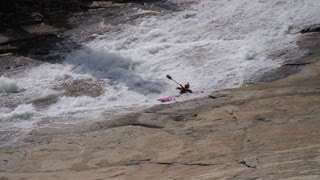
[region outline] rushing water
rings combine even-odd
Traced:
[[[175,2],[185,10],[166,14],[137,9],[134,15],[148,13],[153,15],[142,16],[126,24],[110,24],[102,20],[91,28],[106,29],[105,33],[95,34],[93,40],[84,44],[82,48],[65,55],[65,61],[61,64],[44,64],[16,74],[9,77],[0,77],[0,93],[2,100],[11,105],[0,107],[0,141],[2,145],[9,144],[22,137],[31,130],[36,128],[62,126],[72,124],[91,123],[95,121],[113,118],[118,115],[143,109],[161,103],[155,100],[160,97],[178,94],[175,83],[165,78],[165,74],[169,74],[177,81],[183,83],[189,82],[193,90],[203,90],[208,93],[219,89],[235,87],[268,71],[278,67],[284,62],[302,55],[295,44],[297,36],[302,28],[314,24],[320,24],[320,3],[316,0],[205,0],[175,0]]]

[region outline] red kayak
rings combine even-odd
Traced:
[[[175,98],[180,96],[182,95],[177,95],[179,96],[170,96],[157,99],[158,101],[163,102],[170,102],[175,100]],[[203,91],[194,91],[191,93],[188,94],[200,94],[205,92]]]

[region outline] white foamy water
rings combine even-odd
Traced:
[[[2,77],[0,77],[0,93],[14,93],[19,91],[19,88],[14,81],[8,78]]]
[[[214,0],[187,0],[193,4],[185,6],[187,1],[175,0],[178,5],[184,6],[185,10],[164,15],[152,16],[140,18],[129,24],[109,25],[105,22],[100,22],[99,26],[112,29],[101,35],[95,35],[95,39],[84,45],[82,49],[67,54],[63,64],[45,64],[18,75],[9,79],[0,79],[0,93],[6,93],[10,96],[30,102],[34,99],[54,95],[58,97],[57,101],[44,108],[36,108],[31,104],[22,103],[16,108],[9,109],[5,107],[0,107],[0,120],[6,127],[2,126],[2,130],[10,128],[19,131],[28,130],[39,127],[66,124],[89,123],[98,120],[109,119],[121,114],[143,109],[159,103],[156,98],[178,94],[175,83],[165,78],[165,74],[169,74],[180,83],[190,82],[192,90],[203,90],[208,93],[219,89],[236,87],[258,75],[280,66],[282,62],[301,56],[302,52],[298,51],[295,42],[300,30],[306,26],[320,23],[320,3],[316,0],[297,0],[293,1],[281,0]],[[65,82],[81,79],[93,81],[101,83],[104,91],[100,96],[92,97],[83,95],[76,97],[64,96],[64,90],[59,87]],[[21,93],[13,94],[20,88],[25,90]],[[39,123],[44,119],[52,119],[47,123]],[[137,9],[137,13],[144,14],[143,10]],[[23,125],[24,120],[27,125]]]

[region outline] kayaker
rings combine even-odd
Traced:
[[[189,81],[188,83],[183,86],[181,84],[180,87],[175,88],[179,90],[180,90],[180,94],[183,94],[189,92],[187,93],[192,93],[192,90],[188,89],[190,88]]]

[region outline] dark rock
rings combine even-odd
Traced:
[[[25,25],[36,24],[42,22],[52,23],[63,20],[67,20],[66,16],[72,14],[70,13],[85,11],[91,8],[107,8],[111,7],[113,3],[150,3],[157,2],[165,0],[71,0],[67,1],[63,0],[47,0],[43,1],[35,0],[13,0],[9,1],[0,1],[0,29],[10,27],[17,27]]]
[[[38,109],[44,109],[57,102],[59,98],[57,97],[59,96],[54,95],[51,95],[37,99],[32,102],[33,106],[34,106]]]
[[[0,46],[0,53],[1,55],[4,54],[15,52],[17,52],[18,49],[15,47],[9,46],[11,45],[7,45],[5,46]]]
[[[31,15],[31,17],[32,17],[34,22],[42,22],[44,17],[44,16],[39,13],[35,12],[34,11]]]
[[[22,41],[34,38],[34,35],[33,35],[22,29],[6,29],[6,30],[1,32],[0,35],[0,45],[8,45],[8,44],[20,41]]]
[[[12,56],[0,56],[0,76],[1,76],[5,74],[9,75],[16,72],[19,68],[20,70],[35,66],[42,64],[39,62],[29,58]]]
[[[302,57],[298,58],[291,59],[288,57],[286,58],[290,60],[288,60],[284,62],[282,66],[278,68],[265,73],[261,75],[262,74],[256,74],[256,79],[250,80],[252,81],[269,82],[287,77],[292,74],[299,72],[302,68],[302,66],[310,64],[314,62],[320,55],[320,50],[319,52],[320,44],[320,33],[316,32],[311,32],[313,33],[306,33],[302,35],[298,38],[297,44],[299,48],[305,50],[306,52]],[[278,55],[283,57],[282,53],[286,54],[283,52],[279,52]],[[314,26],[310,26],[313,27],[317,27],[315,24]],[[249,83],[251,82],[247,82],[245,83]]]
[[[301,31],[302,34],[306,33],[315,32],[320,32],[320,24],[316,24],[311,26],[310,26],[303,29]]]

